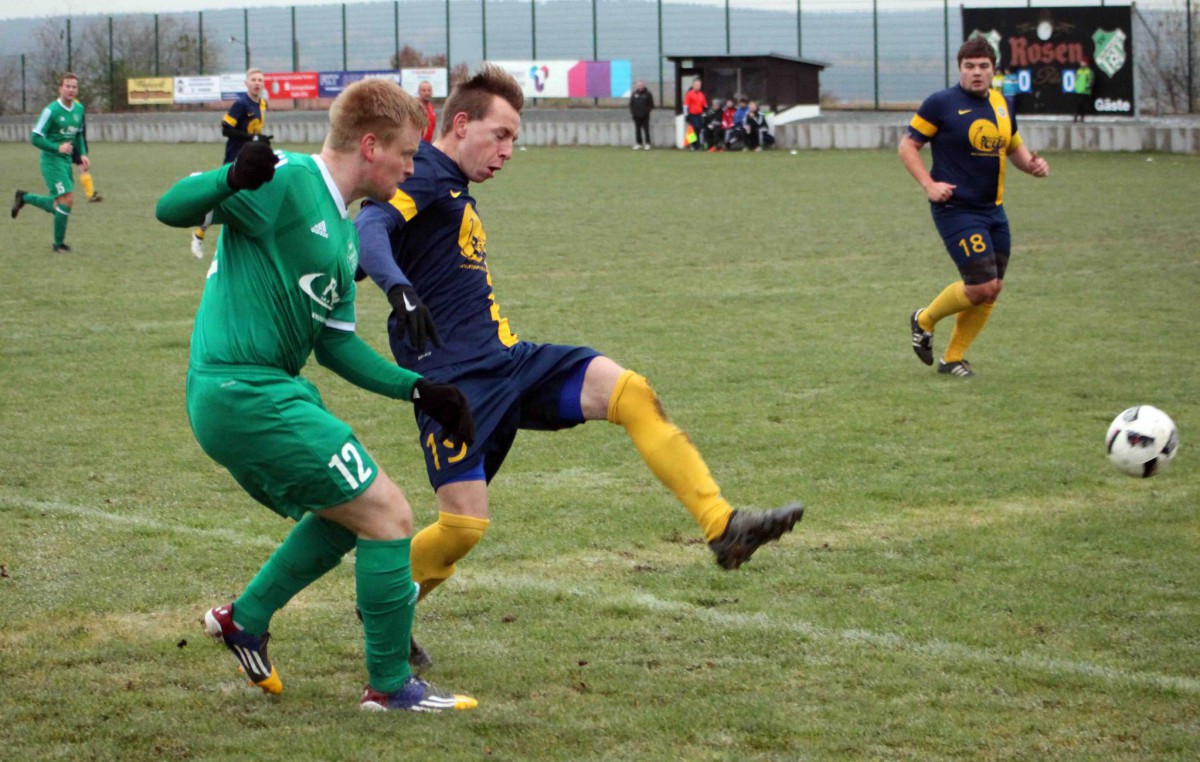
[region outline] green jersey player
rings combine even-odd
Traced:
[[[464,398],[454,386],[432,383],[384,360],[355,334],[355,274],[359,241],[346,207],[362,196],[386,201],[411,172],[425,117],[421,105],[392,82],[371,78],[348,87],[330,107],[331,128],[320,154],[312,156],[273,151],[264,143],[250,143],[232,164],[179,181],[158,201],[159,221],[186,228],[207,220],[223,225],[193,330],[186,394],[189,420],[198,442],[253,498],[297,524],[236,601],[207,611],[204,630],[231,650],[250,681],[269,693],[282,693],[282,684],[266,653],[270,618],[301,590],[334,567],[349,550],[356,549],[356,592],[363,621],[369,681],[361,705],[364,709],[430,711],[473,708],[476,700],[440,691],[410,674],[410,633],[418,593],[410,569],[411,510],[405,498],[347,426],[326,409],[316,388],[299,375],[310,354],[332,371],[360,387],[392,398],[408,400],[439,422],[450,440],[473,442],[475,426]]]
[[[71,252],[64,240],[73,202],[73,176],[72,153],[78,151],[82,172],[89,172],[90,164],[83,132],[84,105],[76,100],[78,92],[78,77],[68,72],[60,79],[59,98],[43,109],[31,133],[31,143],[41,151],[41,171],[50,195],[42,196],[17,189],[11,211],[13,219],[26,203],[53,214],[53,252]]]

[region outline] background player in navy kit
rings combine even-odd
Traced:
[[[423,143],[416,156],[414,172],[388,204],[366,203],[356,221],[361,241],[360,266],[387,294],[394,308],[388,323],[391,347],[398,363],[429,378],[457,385],[467,397],[477,424],[477,441],[469,447],[453,446],[436,436],[434,420],[417,415],[428,472],[440,510],[438,522],[418,532],[413,541],[413,574],[423,597],[455,572],[455,565],[478,541],[489,523],[487,484],[498,471],[520,429],[557,430],[597,419],[623,425],[654,474],[673,491],[697,521],[722,567],[737,568],[762,544],[789,532],[804,512],[799,504],[764,512],[735,511],[723,497],[695,446],[666,417],[658,398],[643,376],[625,369],[592,348],[523,342],[513,333],[495,298],[488,269],[486,235],[468,184],[488,180],[509,160],[521,122],[522,92],[512,76],[490,65],[454,90],[445,104],[440,135],[433,144]]]
[[[265,79],[263,72],[255,67],[246,72],[246,91],[239,94],[222,121],[222,135],[227,139],[225,147],[224,164],[230,164],[235,160],[244,145],[250,142],[261,141],[270,144],[272,136],[263,133],[267,104],[263,94]],[[208,225],[201,225],[193,230],[191,250],[196,259],[205,257],[203,242]]]
[[[932,335],[937,322],[952,314],[957,315],[955,327],[937,372],[966,377],[975,373],[963,355],[985,325],[1001,289],[1011,249],[1011,235],[1002,202],[1007,158],[1019,169],[1040,178],[1049,175],[1049,164],[1026,147],[1018,134],[1016,119],[1002,95],[990,89],[996,56],[987,41],[977,37],[964,43],[957,52],[961,80],[956,86],[934,93],[923,102],[900,143],[899,152],[903,165],[924,190],[931,205],[934,223],[963,279],[947,286],[928,306],[910,315],[913,350],[926,365],[933,365]],[[926,170],[919,151],[926,142],[932,143],[933,170]]]

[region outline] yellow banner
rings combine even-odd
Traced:
[[[127,80],[128,103],[132,105],[147,105],[170,104],[174,103],[174,82],[172,77],[146,77],[142,78],[131,78]]]

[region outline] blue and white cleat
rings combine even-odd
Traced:
[[[271,694],[281,694],[283,690],[282,683],[268,657],[267,646],[270,636],[268,632],[259,637],[245,632],[234,622],[232,614],[232,604],[212,608],[206,613],[203,621],[205,633],[224,645],[234,654],[242,671],[252,684]]]
[[[450,710],[468,710],[478,707],[478,701],[472,697],[445,692],[420,679],[410,676],[401,688],[389,693],[378,691],[367,685],[360,703],[360,708],[372,711],[440,712]]]

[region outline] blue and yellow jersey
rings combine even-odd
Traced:
[[[235,129],[254,135],[262,134],[267,105],[265,99],[253,100],[247,93],[241,92],[223,119],[223,123]],[[229,137],[226,144],[224,163],[231,163],[237,156],[246,140]]]
[[[388,325],[392,349],[400,365],[423,374],[432,368],[471,361],[517,343],[517,337],[510,329],[495,300],[487,260],[486,235],[466,179],[455,162],[431,144],[422,142],[416,155],[414,174],[401,185],[389,203],[365,202],[355,222],[360,238],[360,279],[363,272],[386,292],[398,285],[412,285],[431,314],[443,344],[441,348],[428,345],[419,357],[406,336],[398,338],[396,316],[390,316]]]
[[[976,96],[957,85],[930,95],[922,104],[907,128],[907,135],[919,143],[931,143],[933,162],[931,175],[935,181],[956,185],[951,202],[959,206],[992,207],[1002,204],[1007,156],[1022,144],[1017,128],[1016,118],[1003,96],[990,88],[984,96]]]

